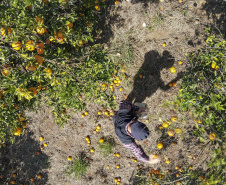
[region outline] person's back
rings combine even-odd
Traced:
[[[137,121],[137,119],[134,112],[137,111],[144,111],[143,109],[139,110],[139,107],[133,105],[131,102],[127,101],[121,101],[119,105],[119,110],[113,117],[113,121],[115,128],[115,130],[116,134],[125,147],[131,150],[136,157],[140,160],[146,163],[154,164],[159,162],[161,158],[153,159],[152,156],[148,157],[142,149],[142,148],[137,145],[134,139],[138,140],[142,140],[146,139],[149,135],[149,131],[145,124],[141,123],[142,122]]]

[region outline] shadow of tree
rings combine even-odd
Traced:
[[[183,73],[182,72],[178,73],[176,78],[172,80],[167,84],[165,85],[164,81],[161,78],[161,73],[160,75],[161,70],[165,68],[168,69],[173,66],[174,62],[173,56],[167,51],[164,51],[162,56],[161,57],[157,50],[152,50],[145,54],[145,60],[143,64],[136,74],[134,78],[134,85],[133,89],[129,95],[128,94],[128,99],[129,101],[142,102],[146,99],[144,98],[150,97],[152,94],[156,92],[158,88],[161,88],[162,90],[167,91],[170,87],[169,88],[169,83],[173,83],[177,81],[183,77]],[[140,78],[140,75],[144,76],[142,77],[144,78]]]
[[[49,158],[46,154],[42,153],[40,148],[40,144],[32,138],[33,134],[34,133],[26,131],[24,135],[16,138],[14,144],[7,144],[0,148],[0,176],[1,176],[0,180],[0,184],[13,184],[12,181],[15,181],[15,184],[24,184],[28,185],[29,184],[42,185],[47,183],[48,177],[46,170],[49,166]],[[41,174],[41,179],[36,175]],[[34,178],[33,182],[29,179]],[[16,175],[16,177],[13,177],[13,174]]]
[[[205,2],[205,3],[202,7],[203,10],[205,10],[208,17],[208,19],[213,19],[214,25],[210,25],[213,31],[219,34],[219,30],[223,35],[225,38],[226,36],[226,1],[222,0],[209,0]]]

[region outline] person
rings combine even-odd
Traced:
[[[116,134],[124,146],[125,147],[132,151],[132,152],[136,157],[139,160],[145,163],[154,164],[159,163],[160,161],[160,157],[155,158],[151,157],[154,155],[147,156],[143,149],[136,144],[135,139],[138,140],[142,140],[146,139],[149,135],[149,130],[146,125],[141,122],[138,121],[136,116],[136,112],[141,112],[146,110],[144,108],[140,108],[136,106],[129,101],[125,100],[124,100],[119,103],[119,109],[113,117],[113,121],[115,129]]]

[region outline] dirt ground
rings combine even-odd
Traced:
[[[128,96],[132,101],[143,102],[147,104],[149,109],[148,118],[142,120],[148,127],[151,133],[149,138],[139,143],[147,154],[156,153],[162,156],[162,163],[155,165],[151,165],[130,161],[133,156],[129,149],[124,148],[115,134],[111,117],[97,115],[97,111],[103,109],[102,105],[92,104],[88,108],[89,115],[84,118],[81,117],[81,112],[75,113],[69,109],[68,113],[71,117],[67,124],[62,127],[56,125],[50,109],[43,105],[35,112],[27,112],[29,123],[24,135],[17,137],[13,144],[8,144],[0,149],[0,162],[1,173],[0,184],[8,184],[15,179],[16,184],[33,185],[80,185],[96,185],[115,184],[114,179],[121,176],[121,184],[126,185],[139,184],[136,176],[142,168],[144,176],[152,169],[157,169],[163,173],[169,173],[172,177],[170,185],[176,180],[174,167],[178,166],[183,169],[191,165],[194,169],[199,168],[204,171],[207,169],[206,162],[209,158],[208,153],[212,145],[199,142],[198,138],[192,135],[194,121],[189,117],[189,113],[184,115],[167,106],[168,102],[173,100],[178,93],[185,68],[188,63],[185,54],[196,50],[205,44],[206,33],[204,29],[210,27],[217,33],[225,34],[226,26],[226,9],[221,0],[183,0],[181,4],[176,0],[128,0],[119,2],[119,4],[110,6],[100,15],[102,30],[95,41],[102,42],[106,50],[117,59],[128,59],[125,66],[127,78],[122,80],[123,93],[115,88],[116,103]],[[70,162],[66,158],[71,155],[74,160],[82,152],[92,160],[83,179],[77,179],[73,176],[67,176],[63,172]],[[171,126],[182,128],[182,134],[170,138],[167,134],[167,129],[161,130],[157,128],[163,121],[171,120],[172,116],[178,116],[178,121]],[[105,158],[96,145],[101,137],[112,138],[116,144],[111,155]],[[159,141],[163,142],[164,148],[160,151],[156,146]],[[172,65],[176,67],[177,73],[171,74],[169,69]],[[91,146],[87,146],[85,137],[89,135],[91,140]],[[100,132],[93,134],[97,124],[101,124]],[[114,152],[120,152],[121,158],[114,157]],[[169,88],[170,82],[177,82],[176,86]],[[170,159],[170,164],[165,163],[166,156]],[[133,56],[124,56],[132,50]],[[88,151],[92,148],[96,148],[93,154]],[[38,179],[36,174],[42,174],[42,178]],[[48,143],[48,147],[42,147],[43,143]],[[44,141],[39,141],[40,136],[44,137]],[[120,164],[120,169],[116,168],[116,164]],[[184,64],[177,64],[181,60]],[[120,72],[121,78],[124,73]],[[163,43],[167,44],[163,48]],[[139,78],[140,73],[143,77]],[[110,169],[105,168],[109,165]],[[13,177],[14,172],[17,176]],[[29,180],[33,177],[34,181]]]

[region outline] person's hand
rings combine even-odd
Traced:
[[[148,163],[151,164],[156,164],[160,162],[161,160],[160,156],[159,156],[155,154],[151,154],[149,157],[149,159]]]

